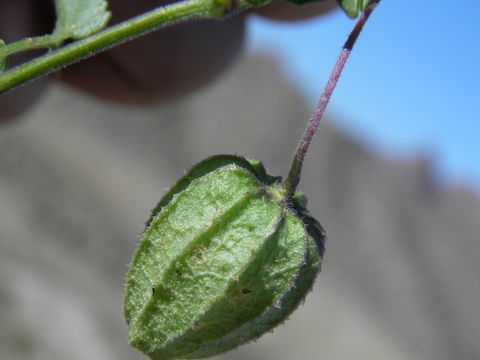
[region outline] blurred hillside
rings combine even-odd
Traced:
[[[129,360],[146,358],[128,346],[122,312],[123,280],[146,218],[165,190],[192,164],[215,153],[236,153],[263,160],[272,175],[286,174],[292,154],[310,111],[293,87],[285,81],[272,60],[258,56],[242,60],[239,65],[210,88],[179,103],[160,107],[129,108],[100,103],[64,88],[54,88],[44,101],[21,121],[0,130],[0,358],[12,360]],[[313,292],[287,323],[260,340],[220,357],[224,359],[303,360],[442,359],[480,359],[480,280],[480,199],[465,189],[445,188],[430,176],[427,160],[387,161],[337,131],[331,123],[323,125],[307,158],[301,186],[309,197],[311,213],[328,229],[329,241],[324,266]]]

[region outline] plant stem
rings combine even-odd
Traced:
[[[109,48],[158,29],[190,20],[201,19],[218,19],[235,11],[247,9],[252,6],[245,0],[187,0],[161,7],[103,30],[86,38],[76,41],[57,50],[49,52],[45,55],[18,66],[6,72],[0,76],[0,95],[26,82],[47,74],[73,63],[96,54]]]
[[[61,42],[61,38],[58,38],[53,35],[47,35],[41,36],[28,38],[15,42],[11,44],[4,46],[0,51],[2,57],[6,57],[12,54],[18,53],[23,51],[27,51],[37,49],[44,49],[52,47],[57,45]]]
[[[288,176],[285,182],[285,186],[287,193],[287,199],[291,199],[295,192],[299,182],[303,164],[306,153],[318,127],[334,90],[353,47],[363,27],[371,14],[381,0],[372,0],[361,15],[343,46],[339,56],[321,95],[320,99],[314,112],[309,120],[304,133],[297,147],[289,172]]]

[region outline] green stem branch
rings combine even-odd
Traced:
[[[287,193],[287,199],[290,199],[294,194],[299,183],[303,164],[306,153],[318,127],[334,90],[353,47],[362,29],[369,17],[381,0],[372,0],[361,15],[349,36],[342,49],[335,65],[326,84],[316,108],[310,119],[303,135],[297,147],[285,185]]]
[[[77,41],[7,71],[0,76],[0,95],[20,85],[57,70],[68,65],[101,52],[109,48],[158,29],[179,23],[199,19],[219,19],[230,13],[247,9],[252,6],[245,0],[187,0],[180,2],[160,7],[149,12],[108,28],[86,38]],[[12,48],[0,47],[0,59],[9,53]],[[21,47],[26,45],[23,41],[28,42],[38,38],[22,40],[17,46]]]
[[[50,48],[61,44],[61,37],[60,39],[52,35],[44,35],[46,36],[33,37],[24,39],[5,46],[1,48],[0,53],[0,57],[8,57],[9,55],[25,51]]]

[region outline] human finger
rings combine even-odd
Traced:
[[[255,11],[258,15],[275,20],[286,21],[296,21],[310,19],[330,12],[338,7],[336,0],[327,0],[325,1],[310,3],[303,5],[298,5],[283,1],[275,1],[265,6],[260,8]]]
[[[131,103],[161,102],[182,96],[210,82],[232,63],[239,54],[243,40],[245,21],[244,15],[240,15],[225,21],[207,21],[182,24],[152,33],[69,67],[62,72],[61,81],[98,97],[115,101]],[[158,0],[144,0],[133,2],[110,0],[110,8],[113,15],[112,22],[116,23],[158,6]]]

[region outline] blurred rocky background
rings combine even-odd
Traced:
[[[311,110],[269,57],[255,56],[242,60],[236,68],[203,92],[170,106],[134,108],[101,103],[59,86],[51,90],[41,103],[20,121],[0,128],[0,360],[111,360],[144,359],[144,355],[129,347],[122,311],[124,277],[147,216],[164,192],[189,166],[214,153],[236,153],[263,160],[271,174],[286,174],[295,147]],[[301,187],[309,197],[309,209],[328,231],[329,239],[324,265],[313,292],[289,321],[255,343],[246,345],[218,359],[308,360],[377,359],[467,360],[480,359],[480,196],[465,188],[444,186],[430,172],[428,159],[421,156],[409,159],[390,159],[374,153],[336,130],[334,118],[323,124],[307,158]]]

